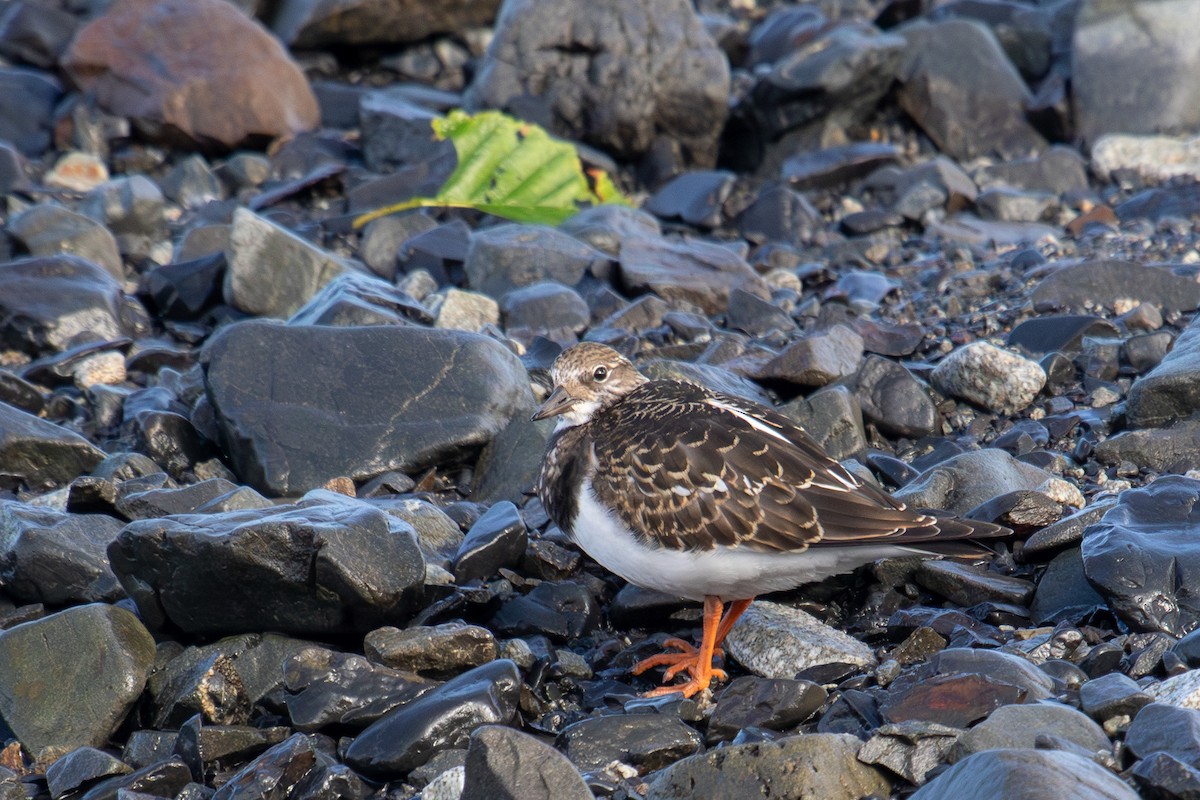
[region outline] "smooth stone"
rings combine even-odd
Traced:
[[[650,291],[671,304],[687,303],[698,308],[707,314],[723,313],[728,308],[730,293],[739,288],[763,299],[770,297],[765,282],[744,259],[732,251],[713,242],[694,240],[675,240],[645,236],[635,236],[622,241],[619,262],[621,278],[627,289]]]
[[[1019,322],[1008,335],[1007,342],[1010,346],[1017,346],[1033,354],[1042,354],[1054,352],[1073,354],[1081,349],[1084,338],[1088,336],[1119,336],[1119,331],[1113,323],[1101,317],[1088,315],[1041,315]]]
[[[1178,274],[1169,267],[1140,264],[1117,260],[1098,260],[1066,265],[1055,270],[1039,282],[1030,295],[1035,310],[1059,309],[1086,312],[1098,306],[1108,309],[1124,308],[1126,304],[1153,303],[1165,312],[1190,311],[1200,307],[1200,285],[1188,275]]]
[[[1183,473],[1200,468],[1200,450],[1196,447],[1200,441],[1200,421],[1184,419],[1163,428],[1153,428],[1123,431],[1097,443],[1093,452],[1096,460],[1101,464],[1114,466],[1129,464],[1160,473]]]
[[[7,595],[18,602],[60,606],[73,603],[110,602],[118,600],[124,593],[109,565],[107,549],[123,527],[120,521],[103,514],[72,514],[10,501],[0,501],[0,576]]]
[[[1140,685],[1127,675],[1117,672],[1087,680],[1080,688],[1079,694],[1080,706],[1083,712],[1102,723],[1114,717],[1132,717],[1143,707],[1154,701],[1154,697],[1143,691]]]
[[[919,585],[944,597],[959,605],[970,606],[984,602],[1006,603],[1021,606],[1027,605],[1035,590],[1035,585],[1026,580],[973,568],[969,565],[947,560],[925,560],[920,563],[914,574],[914,579]]]
[[[748,670],[763,678],[791,679],[799,672],[810,667],[832,663],[849,664],[862,668],[872,667],[877,662],[871,648],[800,610],[768,601],[758,599],[739,619],[726,639],[727,652]]]
[[[846,326],[838,324],[828,329],[800,337],[792,342],[753,376],[758,379],[776,379],[807,387],[821,387],[857,373],[863,361],[863,339],[857,332]]]
[[[128,611],[112,605],[94,604],[74,607],[0,632],[0,714],[15,736],[30,753],[38,754],[50,746],[71,749],[81,746],[102,747],[115,732],[142,693],[155,658],[154,640],[140,621]]]
[[[953,760],[961,760],[975,753],[993,749],[1033,748],[1040,736],[1051,736],[1069,741],[1088,752],[1109,752],[1113,746],[1101,726],[1083,713],[1071,707],[1050,702],[1000,706],[982,722],[974,726],[959,738],[953,752]]]
[[[723,170],[688,172],[674,177],[647,199],[644,205],[645,210],[663,219],[676,219],[698,227],[712,228],[721,225],[723,218],[723,205],[734,189],[736,174]]]
[[[498,658],[499,647],[493,634],[485,628],[460,622],[448,622],[433,626],[416,626],[402,630],[388,626],[369,632],[364,639],[364,653],[372,660],[395,669],[436,673],[478,666]]]
[[[1087,757],[1063,751],[1022,749],[999,749],[977,753],[957,763],[912,794],[912,800],[982,800],[999,797],[1009,800],[1136,800],[1137,794],[1125,783],[1106,769]]]
[[[1037,585],[1030,607],[1031,618],[1036,622],[1049,624],[1063,620],[1080,620],[1104,606],[1104,599],[1099,595],[1088,581],[1085,574],[1081,549],[1077,546],[1060,552],[1050,561]]]
[[[708,723],[708,738],[710,742],[733,739],[743,729],[753,727],[779,731],[791,729],[810,718],[826,701],[828,694],[822,687],[810,681],[800,680],[760,678],[756,676],[743,676],[734,680],[720,692]]]
[[[396,708],[364,730],[345,751],[345,762],[366,776],[382,779],[402,776],[425,763],[439,751],[467,744],[471,733],[482,725],[508,723],[516,712],[522,682],[517,666],[506,658],[475,668],[432,690],[416,700]]]
[[[614,761],[630,764],[646,771],[659,769],[697,752],[703,748],[703,739],[700,734],[677,717],[657,714],[632,714],[603,716],[585,719],[567,726],[558,736],[555,745],[583,772],[600,770]]]
[[[525,800],[592,800],[593,796],[575,766],[560,751],[527,734],[504,726],[484,725],[471,734],[467,750],[461,800],[499,800],[506,798]],[[422,797],[428,793],[428,787]]]
[[[610,257],[575,238],[547,226],[517,224],[513,223],[484,229],[472,234],[464,265],[469,287],[497,299],[512,290],[550,280],[570,287],[578,284],[589,271],[607,273]]]
[[[435,316],[423,305],[402,289],[374,276],[348,270],[337,275],[327,282],[302,306],[288,317],[288,324],[293,326],[316,325],[329,325],[343,327],[355,327],[367,325],[404,325],[412,323],[427,325],[435,320]]]
[[[195,778],[209,779],[224,763],[240,763],[258,756],[267,749],[287,739],[293,733],[286,725],[263,728],[241,725],[205,724],[198,713],[181,724],[174,750],[188,765]]]
[[[46,770],[47,787],[52,797],[59,798],[81,787],[86,783],[116,775],[123,775],[132,772],[133,768],[119,759],[108,753],[93,747],[80,747],[55,760]]]
[[[961,515],[1000,494],[1021,490],[1040,491],[1058,502],[1079,507],[1086,505],[1079,489],[1039,468],[1016,460],[1006,452],[994,448],[956,455],[931,467],[914,480],[893,494],[911,507],[944,509]]]
[[[192,779],[190,770],[182,760],[168,754],[168,758],[142,767],[129,774],[110,777],[91,787],[80,796],[80,800],[122,800],[129,797],[138,800],[150,797],[177,797]]]
[[[1127,403],[1127,414],[1131,428],[1162,427],[1187,418],[1200,406],[1200,391],[1197,387],[1200,375],[1200,326],[1190,324],[1177,339],[1172,349],[1154,369],[1137,379],[1130,388]]]
[[[1126,733],[1125,743],[1133,755],[1144,758],[1156,752],[1166,752],[1193,766],[1200,767],[1200,710],[1154,702],[1141,708],[1133,718]]]
[[[867,357],[854,381],[854,391],[859,401],[864,419],[873,424],[886,435],[910,438],[918,438],[933,432],[938,423],[938,413],[927,389],[903,366],[889,359],[872,355]]]
[[[283,632],[320,634],[373,629],[385,620],[396,621],[412,613],[423,591],[425,564],[410,527],[359,501],[336,501],[323,496],[297,505],[202,515],[194,514],[130,522],[108,549],[113,569],[149,624],[159,626],[168,621],[186,631],[211,634],[251,632],[272,629]]]
[[[828,800],[852,800],[872,795],[888,795],[891,781],[880,771],[857,760],[861,744],[854,736],[834,734],[808,734],[787,737],[776,741],[734,745],[685,758],[659,771],[649,782],[645,800],[740,800],[769,793],[769,797],[782,799],[821,798]]]
[[[599,620],[600,610],[594,598],[585,586],[570,580],[556,582],[542,582],[527,594],[514,596],[503,603],[488,625],[493,631],[502,636],[544,635],[556,642],[564,643],[583,635],[595,627]]]
[[[9,223],[9,233],[34,256],[50,256],[62,253],[72,254],[101,266],[119,282],[125,279],[125,271],[116,238],[102,223],[57,205],[49,204],[37,204],[12,217]]]
[[[524,555],[528,541],[528,535],[525,524],[516,506],[508,501],[501,501],[491,506],[468,531],[454,560],[453,571],[456,581],[461,584],[477,579],[490,577],[503,567],[515,567]]]
[[[298,733],[267,750],[230,777],[212,796],[212,800],[238,800],[249,797],[263,798],[285,796],[317,766],[319,756],[308,736]]]

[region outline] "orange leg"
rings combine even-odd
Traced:
[[[676,637],[665,641],[664,645],[681,651],[677,653],[660,653],[638,662],[632,669],[633,674],[640,674],[653,667],[665,665],[664,682],[670,681],[679,673],[685,671],[690,674],[688,683],[677,685],[666,685],[646,693],[646,697],[681,692],[688,698],[707,688],[713,678],[724,680],[727,676],[723,670],[714,668],[712,664],[714,655],[724,655],[718,646],[728,634],[734,623],[750,604],[751,600],[739,600],[731,603],[728,613],[722,617],[722,600],[715,596],[706,596],[704,607],[703,633],[699,649]]]

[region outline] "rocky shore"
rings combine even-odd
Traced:
[[[1200,85],[1195,80],[1200,21],[1188,0],[952,0],[946,3],[859,0],[803,5],[707,0],[445,2],[192,0],[13,0],[0,12],[0,798],[374,798],[570,800],[586,798],[1192,798],[1200,796],[1200,244]],[[552,423],[529,422],[558,351],[585,338],[615,346],[652,378],[682,378],[778,407],[848,465],[910,504],[1003,524],[1016,532],[977,562],[898,560],[756,602],[728,636],[728,681],[693,699],[640,697],[660,679],[627,671],[670,635],[690,636],[700,623],[697,605],[626,585],[591,562],[554,526],[530,491]],[[609,170],[637,206],[593,206],[555,228],[507,222],[475,211],[423,209],[353,226],[363,212],[436,191],[456,165],[453,147],[430,137],[430,119],[453,108],[500,109],[577,143],[586,164]]]

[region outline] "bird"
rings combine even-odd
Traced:
[[[633,665],[634,675],[664,665],[663,685],[647,693],[650,697],[679,691],[688,698],[728,677],[713,661],[734,624],[758,595],[791,589],[889,557],[938,554],[939,545],[1007,535],[1011,531],[999,525],[916,511],[841,465],[795,422],[763,405],[682,380],[648,380],[628,359],[604,344],[583,341],[561,352],[550,367],[553,388],[532,419],[556,418],[535,490],[551,520],[597,563],[630,583],[703,603],[703,632],[697,646],[676,637],[665,640],[664,650]],[[686,672],[683,684],[671,681]]]

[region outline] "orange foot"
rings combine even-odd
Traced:
[[[664,641],[664,647],[670,647],[680,651],[675,653],[662,653],[651,656],[637,663],[632,669],[633,674],[638,675],[654,667],[666,666],[663,686],[648,692],[643,696],[651,697],[680,692],[686,697],[690,697],[708,688],[712,679],[724,680],[728,677],[724,670],[713,667],[713,656],[723,656],[723,652],[719,646],[737,619],[750,604],[751,600],[740,600],[732,603],[728,613],[722,618],[723,603],[719,597],[709,596],[705,598],[704,615],[704,633],[698,649],[687,642],[673,637]],[[676,685],[667,683],[682,672],[687,672],[690,679],[685,683]]]

